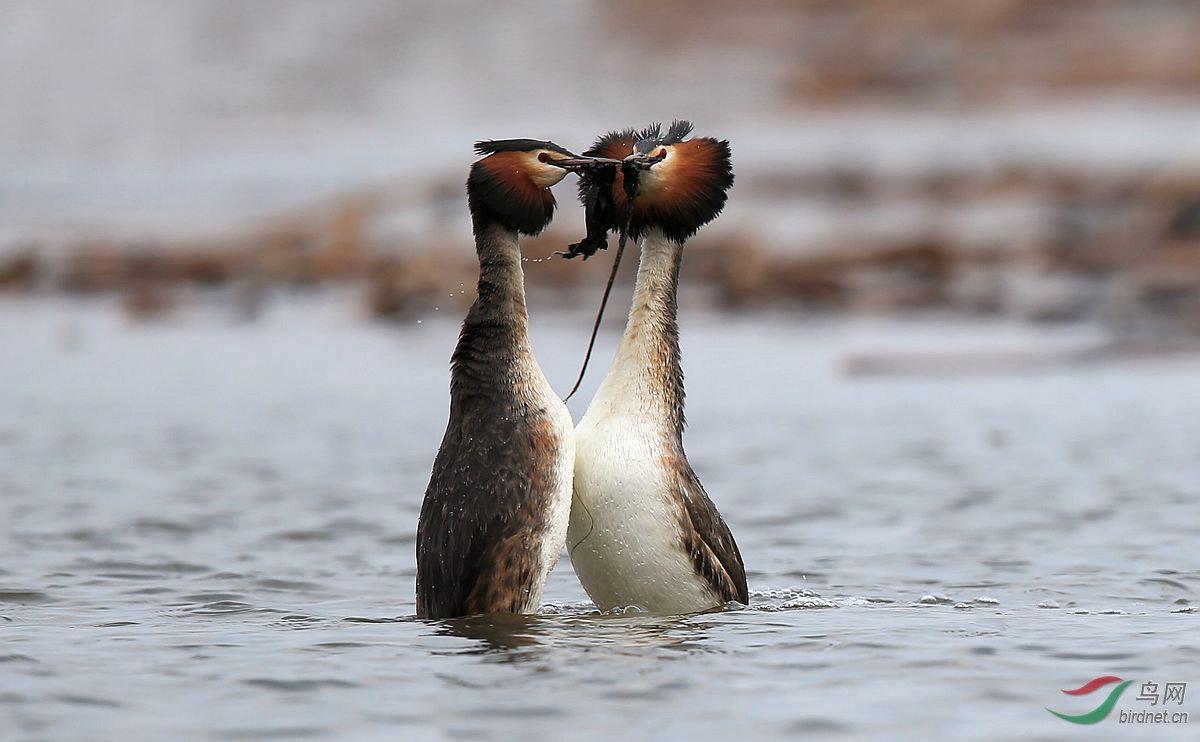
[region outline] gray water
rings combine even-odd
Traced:
[[[1200,362],[1194,359],[1068,367],[1018,375],[855,380],[840,371],[847,353],[885,349],[1055,348],[1091,342],[1089,331],[938,322],[805,322],[792,317],[725,318],[684,310],[683,339],[689,398],[688,454],[742,546],[752,591],[751,607],[674,618],[596,614],[564,558],[552,576],[540,616],[424,622],[413,619],[414,527],[428,472],[445,421],[447,361],[457,330],[454,310],[441,309],[402,329],[365,325],[337,302],[282,301],[261,324],[233,327],[220,314],[196,312],[162,325],[131,326],[108,305],[25,302],[0,305],[0,738],[7,740],[473,739],[754,738],[835,737],[1005,739],[1186,737],[1187,725],[1138,729],[1111,717],[1085,730],[1051,716],[1043,707],[1077,715],[1095,708],[1104,693],[1075,698],[1060,693],[1103,674],[1137,680],[1116,709],[1152,709],[1134,696],[1142,681],[1191,682],[1182,709],[1200,717],[1200,547]],[[567,387],[583,349],[589,317],[535,311],[534,344],[553,384]],[[572,408],[578,417],[611,356],[615,333],[602,334],[596,367]]]

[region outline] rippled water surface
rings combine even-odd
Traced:
[[[413,619],[414,531],[419,504],[446,415],[447,360],[458,329],[445,310],[407,328],[369,327],[337,308],[292,302],[251,327],[201,315],[158,326],[131,327],[106,305],[7,304],[0,313],[0,738],[18,740],[147,740],[512,738],[565,739],[845,736],[1026,739],[1078,736],[1082,731],[1042,710],[1084,713],[1099,699],[1061,694],[1099,675],[1191,684],[1183,709],[1200,718],[1200,538],[1200,361],[1180,360],[1069,367],[1021,375],[856,379],[841,373],[847,353],[893,348],[1026,348],[1088,342],[1087,332],[923,323],[806,324],[789,317],[726,319],[685,311],[682,328],[689,397],[688,454],[741,544],[753,594],[751,607],[678,618],[596,614],[564,559],[552,576],[541,616],[422,623]],[[565,389],[583,350],[589,317],[535,313],[535,345],[552,382]],[[573,412],[581,414],[616,341],[609,332]],[[1114,717],[1086,731],[1089,737],[1151,738]],[[1159,727],[1152,735],[1187,737],[1188,727]],[[1117,708],[1150,708],[1130,691]]]

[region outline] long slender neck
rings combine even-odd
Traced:
[[[683,246],[652,229],[643,240],[634,294],[627,324],[615,359],[590,408],[601,414],[633,416],[648,419],[681,439],[684,422],[684,392],[677,323],[677,291]]]
[[[531,354],[521,258],[516,232],[495,224],[476,224],[476,246],[480,267],[477,295],[464,320],[458,344],[453,356],[451,389],[452,395],[462,393],[486,393],[490,390],[511,389],[514,378],[510,373],[520,361]],[[502,379],[510,383],[497,383]]]

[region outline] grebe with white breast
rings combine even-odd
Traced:
[[[693,125],[677,120],[663,134],[660,126],[611,133],[600,138],[584,155],[621,160],[623,165],[581,177],[581,197],[589,208],[589,235],[567,255],[593,253],[608,227],[627,224],[629,236],[640,243],[640,258],[632,305],[616,357],[577,428],[574,490],[567,544],[572,564],[587,593],[602,611],[628,606],[659,614],[691,613],[733,602],[749,603],[744,565],[733,536],[692,469],[683,448],[684,392],[677,322],[677,292],[684,242],[722,211],[733,180],[728,142],[705,137],[687,138]],[[601,235],[593,234],[598,220]]]

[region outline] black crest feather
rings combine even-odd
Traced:
[[[638,136],[638,143],[639,147],[644,141],[652,144],[657,142],[661,139],[661,135],[662,128],[660,123],[655,122],[642,129]]]
[[[684,120],[674,120],[669,128],[666,136],[661,144],[672,144],[681,142],[693,131],[694,126],[690,121]]]
[[[640,153],[647,153],[655,147],[681,143],[693,131],[694,126],[690,121],[677,119],[673,121],[667,130],[666,134],[662,134],[662,125],[655,122],[639,132],[636,144],[636,150]]]
[[[548,140],[539,140],[524,138],[519,139],[485,140],[477,141],[474,146],[475,153],[479,155],[488,155],[503,152],[527,152],[544,149],[554,151],[566,157],[573,157],[574,155],[564,148]]]

